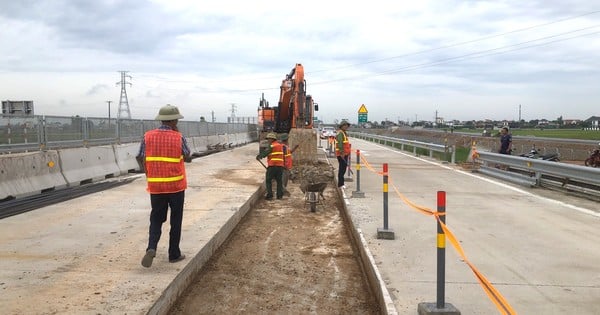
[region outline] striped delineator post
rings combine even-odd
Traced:
[[[383,214],[384,228],[377,228],[377,239],[395,239],[395,235],[393,230],[389,229],[388,224],[388,164],[384,162],[383,167]]]
[[[440,219],[436,220],[437,226],[437,278],[436,303],[418,303],[418,315],[429,315],[433,314],[440,315],[461,315],[460,311],[451,304],[449,303],[445,303],[445,250],[446,238],[445,233],[442,227],[442,222],[445,226],[446,208],[446,191],[437,191],[437,216]]]
[[[356,152],[356,191],[352,191],[352,197],[355,198],[363,198],[365,197],[364,192],[360,191],[360,150],[357,149]]]

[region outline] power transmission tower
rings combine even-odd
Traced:
[[[116,84],[121,86],[121,91],[119,105],[118,110],[117,119],[128,118],[126,119],[131,119],[131,114],[129,106],[128,101],[126,90],[126,86],[128,83],[131,87],[132,85],[131,83],[126,81],[127,78],[132,79],[132,76],[126,74],[130,71],[120,71],[121,75],[121,81],[116,83]]]
[[[236,114],[235,116],[235,114],[237,106],[236,107],[235,103],[231,103],[231,123],[235,123]]]

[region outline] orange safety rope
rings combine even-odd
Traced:
[[[404,196],[393,183],[391,178],[388,173],[388,179],[389,183],[402,201],[410,207],[415,210],[429,216],[434,216],[441,226],[446,236],[454,248],[475,275],[478,281],[487,295],[502,315],[512,315],[517,314],[516,312],[502,295],[489,281],[467,258],[464,250],[457,239],[447,226],[440,220],[440,216],[446,213],[441,213],[422,206],[417,205]],[[368,162],[362,154],[360,157],[366,167],[373,172],[379,175],[383,175],[383,172],[376,171]]]

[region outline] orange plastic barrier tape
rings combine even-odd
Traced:
[[[440,220],[440,216],[445,215],[445,212],[441,213],[416,204],[407,199],[404,195],[400,193],[396,186],[392,183],[392,179],[388,176],[388,182],[393,188],[402,201],[410,207],[428,216],[434,216],[441,226],[445,234],[449,241],[463,260],[469,267],[475,275],[478,281],[487,295],[494,304],[501,314],[508,315],[516,315],[517,313],[501,294],[489,281],[467,258],[464,250],[454,235],[446,225]],[[368,162],[362,154],[360,158],[368,169],[379,175],[383,175],[383,172],[376,171]]]

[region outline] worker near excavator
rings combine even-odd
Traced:
[[[267,157],[266,182],[266,195],[265,199],[269,200],[273,200],[272,180],[275,179],[276,183],[276,199],[282,199],[284,194],[283,181],[283,174],[285,167],[284,159],[283,144],[278,141],[275,133],[267,133],[266,139],[270,141],[270,144],[256,156],[257,160]]]
[[[351,145],[348,139],[347,132],[348,127],[349,128],[350,124],[347,120],[342,120],[338,127],[338,129],[336,137],[335,152],[338,162],[338,187],[345,188],[344,177],[348,166],[351,150]]]
[[[288,140],[289,137],[287,133],[285,133],[280,136],[280,141],[283,145],[284,161],[284,165],[285,167],[283,173],[283,181],[284,195],[288,195],[290,194],[287,188],[287,184],[291,175],[290,171],[293,165],[293,159],[292,154],[299,146],[298,144],[293,148],[290,147]]]

